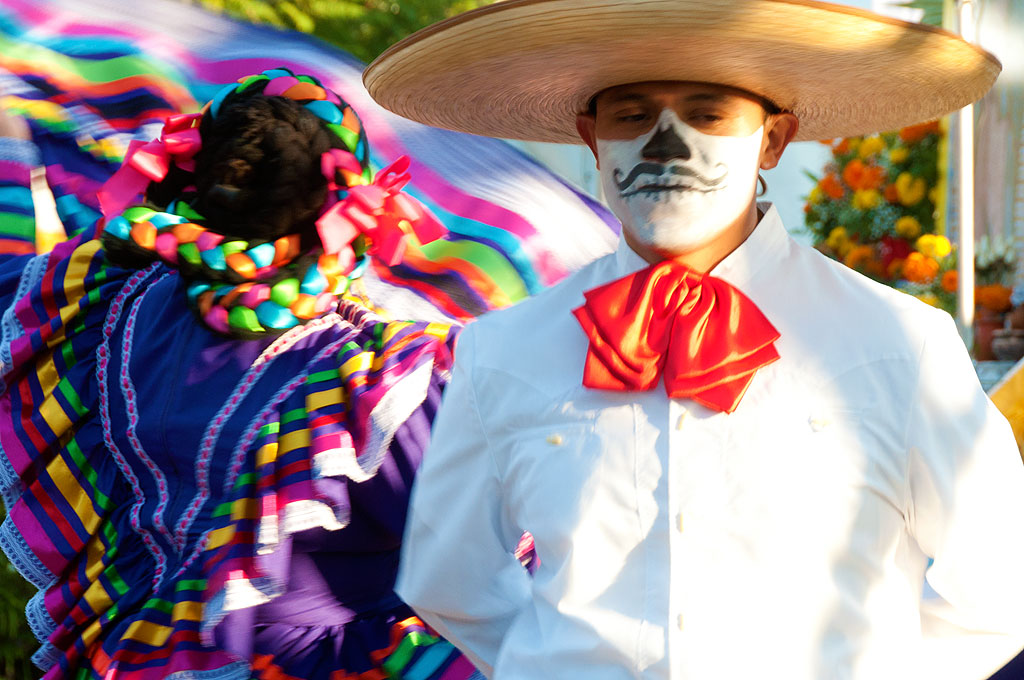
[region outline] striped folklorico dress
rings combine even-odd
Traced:
[[[0,531],[0,545],[20,572],[40,589],[26,610],[33,630],[45,643],[35,656],[48,677],[199,678],[468,678],[476,672],[470,663],[417,619],[392,591],[410,488],[448,372],[455,333],[448,325],[389,321],[353,301],[276,338],[243,341],[220,337],[201,325],[186,303],[183,279],[161,262],[136,271],[108,263],[93,226],[81,226],[94,213],[67,196],[58,196],[58,209],[75,237],[43,255],[32,256],[33,215],[28,172],[38,161],[32,143],[5,139],[0,144],[0,220],[6,233],[0,244],[0,358],[4,388],[0,401],[0,488],[9,513]]]

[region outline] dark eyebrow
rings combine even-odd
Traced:
[[[724,101],[729,96],[722,93],[716,93],[706,92],[704,93],[697,93],[687,96],[685,100],[688,103],[705,101],[715,103]]]

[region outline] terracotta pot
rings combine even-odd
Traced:
[[[977,311],[974,323],[974,347],[973,356],[976,361],[990,361],[996,358],[992,351],[993,333],[1003,327],[1003,315],[981,307]]]

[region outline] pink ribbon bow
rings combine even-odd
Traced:
[[[172,160],[178,167],[190,172],[194,170],[194,155],[202,148],[198,126],[202,114],[179,114],[167,118],[159,138],[148,142],[136,140],[131,141],[123,164],[98,192],[98,196],[102,212],[108,219],[119,214],[143,192],[151,181],[161,181],[167,176]]]
[[[371,184],[347,187],[348,194],[346,198],[331,205],[316,222],[325,253],[338,255],[347,273],[355,262],[350,243],[361,234],[365,234],[369,242],[369,252],[390,266],[398,264],[403,259],[411,235],[415,236],[422,245],[442,237],[446,230],[435,217],[416,199],[401,191],[410,178],[408,171],[410,159],[403,156],[378,173]],[[332,192],[337,189],[334,178],[335,169],[348,169],[354,172],[362,172],[355,156],[339,150],[333,150],[322,157],[322,166]]]

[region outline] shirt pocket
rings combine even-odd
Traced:
[[[531,532],[543,567],[546,557],[574,555],[574,559],[606,559],[640,540],[637,520],[636,455],[632,408],[618,413],[597,413],[582,420],[553,419],[512,433],[506,451],[508,456],[501,465],[508,512],[520,529]],[[593,555],[579,555],[584,549]]]

